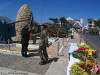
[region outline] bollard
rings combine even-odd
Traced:
[[[64,46],[64,37],[62,40],[62,46]]]
[[[64,55],[64,52],[63,54],[64,50],[64,37],[62,40],[62,55]]]
[[[8,38],[8,48],[10,51],[10,40]]]
[[[61,43],[57,42],[57,54],[59,57],[59,48],[60,44]]]
[[[67,43],[69,40],[69,38],[67,38]]]

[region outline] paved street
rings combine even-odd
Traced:
[[[99,48],[100,48],[100,36],[93,35],[87,34],[82,34],[93,43]]]
[[[44,75],[44,74],[49,67],[50,64],[44,65],[43,66],[39,65],[40,58],[36,58],[32,57],[25,58],[21,56],[11,55],[4,54],[0,54],[0,67],[2,67],[15,70],[18,71],[16,70],[23,71],[33,73]],[[0,72],[1,72],[1,71],[0,70]]]

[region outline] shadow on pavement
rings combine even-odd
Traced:
[[[59,58],[55,57],[56,58],[50,58],[48,61],[48,63],[51,63],[54,62],[52,61],[57,62]]]

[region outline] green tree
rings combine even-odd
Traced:
[[[65,17],[61,17],[60,20],[62,26],[65,26],[67,21]]]
[[[95,21],[95,25],[99,27],[100,27],[100,20],[96,20],[98,21]]]
[[[49,20],[53,21],[54,24],[57,24],[59,22],[57,18],[50,18]]]

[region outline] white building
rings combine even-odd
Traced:
[[[84,27],[83,26],[83,18],[81,18],[78,20],[74,19],[70,17],[66,18],[67,21],[71,21],[74,22],[74,26]]]
[[[87,27],[90,28],[95,28],[95,21],[97,21],[97,19],[88,19]]]
[[[68,21],[71,20],[71,21],[75,20],[70,17],[69,17],[65,19]]]
[[[95,25],[95,21],[99,20],[97,19],[88,19],[87,25],[83,28],[85,29],[88,30],[95,29],[93,30],[97,29],[96,30],[100,29],[96,26]]]

